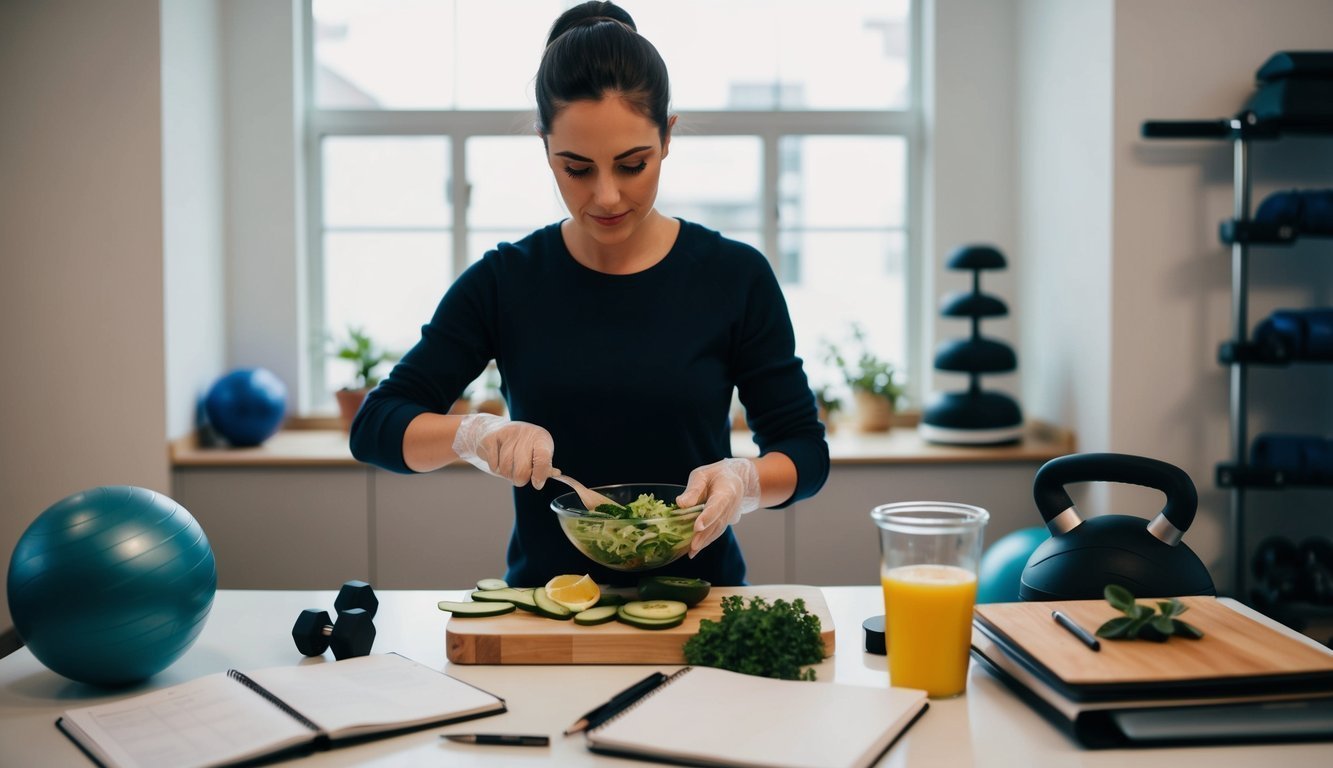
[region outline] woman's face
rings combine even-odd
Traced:
[[[631,241],[652,212],[657,194],[662,160],[666,157],[669,139],[662,141],[656,124],[630,107],[618,96],[609,95],[597,101],[581,100],[567,105],[556,115],[546,136],[548,160],[563,199],[579,232],[602,246],[615,246]]]

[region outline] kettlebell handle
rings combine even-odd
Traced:
[[[1064,487],[1070,483],[1104,481],[1140,485],[1164,492],[1167,501],[1161,512],[1147,526],[1148,531],[1166,544],[1175,546],[1193,521],[1197,507],[1197,491],[1189,475],[1176,466],[1152,458],[1116,453],[1085,453],[1068,455],[1047,461],[1036,473],[1033,489],[1036,505],[1052,535],[1058,536],[1078,526],[1082,521]]]

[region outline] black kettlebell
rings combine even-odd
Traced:
[[[1145,598],[1216,594],[1214,584],[1204,564],[1180,539],[1192,522],[1197,508],[1197,492],[1189,476],[1179,468],[1155,459],[1117,453],[1091,453],[1063,456],[1047,462],[1036,473],[1033,490],[1036,505],[1052,535],[1032,553],[1020,577],[1019,597],[1026,601],[1101,599],[1106,585],[1120,584],[1137,596]],[[1117,482],[1151,487],[1166,494],[1166,505],[1151,522],[1137,516],[1109,514],[1081,520],[1065,488],[1066,484],[1099,481]]]

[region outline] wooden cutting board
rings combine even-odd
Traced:
[[[806,609],[819,618],[826,657],[832,655],[835,647],[833,621],[821,591],[817,587],[794,585],[773,585],[749,587],[713,588],[705,599],[689,609],[682,625],[665,630],[644,630],[616,621],[594,626],[580,626],[569,620],[555,620],[522,610],[499,616],[474,618],[450,617],[446,624],[446,651],[449,662],[464,664],[684,664],[683,644],[698,632],[700,620],[720,620],[722,596],[740,595],[748,602],[752,596],[762,597],[770,604],[775,600],[804,600]]]
[[[1281,683],[1284,678],[1310,684],[1322,679],[1333,690],[1333,655],[1271,628],[1210,597],[1181,597],[1189,609],[1179,617],[1205,633],[1197,641],[1174,637],[1163,643],[1140,640],[1100,640],[1100,652],[1094,652],[1053,621],[1051,611],[1059,609],[1091,633],[1108,620],[1123,614],[1102,600],[985,604],[975,607],[980,624],[993,628],[1068,686],[1168,686],[1210,681],[1233,686],[1251,681],[1259,688]],[[1142,598],[1137,602],[1155,607],[1156,601]]]

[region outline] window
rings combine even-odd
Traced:
[[[800,353],[815,387],[841,381],[823,361],[822,340],[846,342],[852,322],[862,326],[875,352],[907,371],[921,370],[907,328],[915,235],[912,216],[917,173],[913,0],[678,0],[672,3],[623,1],[643,33],[659,48],[672,76],[673,108],[680,116],[657,202],[661,212],[699,222],[759,248],[770,258],[789,301]],[[566,215],[535,136],[532,83],[549,24],[569,3],[556,0],[376,0],[308,0],[307,144],[311,334],[323,339],[359,325],[392,349],[410,348],[451,280],[498,241],[515,239]],[[331,391],[351,377],[340,362],[315,353],[310,360],[311,404],[331,407]]]

